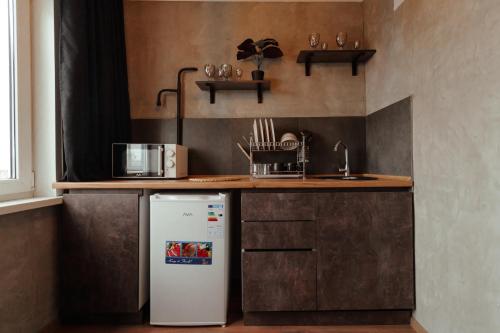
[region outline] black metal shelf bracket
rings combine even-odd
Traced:
[[[305,59],[305,76],[310,76],[311,74],[311,56],[309,55],[307,55]]]
[[[357,76],[358,74],[358,61],[361,55],[359,55],[355,57],[352,62],[352,76]]]
[[[214,104],[215,102],[215,89],[213,85],[210,85],[209,89],[210,97],[210,104]]]
[[[259,83],[257,85],[257,91],[258,103],[261,104],[262,104],[263,100],[263,94],[262,85],[263,84]]]

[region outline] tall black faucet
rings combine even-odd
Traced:
[[[182,92],[182,73],[189,71],[195,71],[199,70],[195,67],[186,67],[182,68],[178,71],[177,82],[177,89],[162,89],[158,92],[156,104],[158,107],[161,106],[161,97],[164,92],[175,92],[177,101],[176,122],[176,137],[177,135],[176,143],[182,146],[182,121],[181,114]]]

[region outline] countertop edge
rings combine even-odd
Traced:
[[[407,176],[380,175],[374,174],[361,174],[365,176],[370,176],[378,178],[377,180],[363,181],[329,180],[313,179],[309,178],[305,180],[299,179],[261,179],[255,180],[246,175],[238,175],[230,177],[241,177],[241,180],[208,182],[190,181],[188,179],[172,180],[118,180],[83,182],[57,182],[53,183],[52,188],[59,190],[82,189],[257,189],[302,188],[307,189],[322,188],[324,189],[333,188],[409,188],[413,187],[413,181],[411,177]],[[202,179],[208,177],[213,178],[228,176],[194,176],[190,177]]]

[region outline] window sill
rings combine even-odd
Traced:
[[[41,197],[15,200],[0,202],[0,215],[10,214],[29,210],[58,205],[62,205],[63,201],[62,197]]]

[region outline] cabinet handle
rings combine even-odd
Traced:
[[[163,176],[163,148],[162,146],[158,146],[158,150],[157,152],[158,158],[157,169],[158,176]]]

